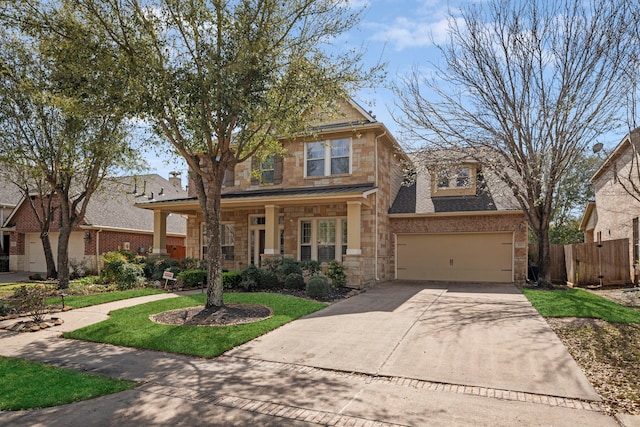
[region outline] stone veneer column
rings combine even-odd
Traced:
[[[275,205],[265,205],[265,245],[264,254],[274,256],[280,254],[280,246],[279,221],[279,207]]]
[[[361,255],[361,202],[357,201],[347,201],[347,255]]]
[[[155,256],[168,256],[166,249],[166,231],[167,217],[169,213],[157,210],[154,210],[154,224],[153,243],[153,247],[152,254]]]

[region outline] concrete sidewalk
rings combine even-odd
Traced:
[[[348,355],[337,357],[330,350],[322,356],[313,353],[320,350],[312,335],[338,326],[336,333],[349,339],[377,327],[380,334],[374,342],[356,341],[350,346],[354,359],[366,354],[375,368],[347,371],[336,368],[315,367],[315,363],[303,363],[296,354],[288,356],[296,360],[272,361],[275,355],[250,354],[256,347],[249,343],[224,356],[211,360],[58,338],[60,333],[104,319],[110,310],[143,302],[177,295],[165,294],[74,310],[62,314],[64,326],[27,334],[13,334],[0,331],[0,354],[47,362],[83,371],[142,382],[137,389],[74,404],[40,410],[0,413],[0,425],[44,425],[59,426],[112,425],[271,425],[275,426],[332,425],[496,425],[617,426],[617,421],[599,412],[597,402],[578,398],[568,398],[467,384],[454,384],[381,372],[394,365],[387,356],[379,365],[377,352],[389,346],[394,354],[412,329],[402,336],[395,336],[384,327],[393,316],[408,312],[421,312],[414,324],[429,320],[423,305],[434,299],[433,290],[416,289],[399,297],[392,284],[375,289],[332,306],[310,317],[294,322],[263,337],[271,339],[287,329],[297,338],[298,347],[310,349],[304,354],[312,362],[324,359],[323,365],[331,365],[330,359],[347,364]],[[303,335],[296,336],[292,331],[302,331],[298,325],[321,320],[327,323],[317,323]],[[386,320],[367,322],[379,309],[387,315]],[[327,349],[338,349],[337,343],[324,341]],[[275,352],[290,354],[288,347]],[[396,340],[392,347],[383,339]]]

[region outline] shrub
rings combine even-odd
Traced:
[[[127,256],[119,251],[107,252],[103,257],[104,267],[100,278],[107,283],[115,283],[119,290],[129,289],[137,286],[142,280],[144,276],[144,272],[141,265],[129,262]]]
[[[21,286],[14,291],[13,297],[19,301],[21,311],[25,311],[30,312],[32,319],[36,322],[42,322],[47,311],[46,299],[47,297],[47,288],[43,285],[34,285],[30,286]]]
[[[236,271],[232,271],[228,272],[223,272],[223,289],[235,289],[239,287],[242,280],[241,272]]]
[[[86,275],[87,266],[86,268],[87,260],[83,259],[78,260],[74,258],[69,260],[70,271],[71,269],[70,275],[70,279],[73,280],[77,279]]]
[[[168,258],[146,258],[144,266],[144,275],[147,280],[152,281],[158,281],[162,279],[163,274],[166,270],[173,272],[177,276],[182,270],[179,261],[174,259]]]
[[[315,260],[306,260],[301,263],[301,267],[305,275],[306,273],[307,277],[309,277],[314,276],[319,274],[321,270],[321,264],[319,261]]]
[[[305,290],[305,282],[302,274],[296,273],[291,273],[286,276],[284,283],[285,288],[289,289],[300,290]]]
[[[247,269],[243,270],[241,274],[241,281],[240,286],[247,291],[251,290],[260,289],[268,290],[277,288],[278,284],[278,279],[275,273],[269,270],[261,269],[254,265],[250,265]]]
[[[206,270],[206,266],[204,264],[203,260],[195,258],[186,257],[178,261],[178,266],[183,270]]]
[[[310,278],[306,285],[306,292],[309,297],[314,298],[326,298],[329,294],[329,284],[327,278],[323,276],[317,275]]]
[[[330,278],[332,282],[332,286],[335,288],[342,287],[346,286],[347,280],[345,269],[343,264],[333,259],[328,265],[326,274],[328,278]]]
[[[6,316],[12,312],[12,308],[11,304],[7,301],[4,301],[0,300],[0,316]]]
[[[177,286],[185,288],[191,288],[200,287],[206,282],[207,274],[207,270],[195,269],[185,270],[181,272],[177,275]]]

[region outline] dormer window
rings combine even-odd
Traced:
[[[470,167],[463,166],[457,168],[453,171],[446,169],[438,171],[437,176],[437,185],[438,189],[462,188],[466,188],[470,186],[471,180],[470,181],[471,173]]]
[[[475,177],[477,172],[475,164],[467,164],[450,168],[443,168],[436,171],[432,176],[432,192],[433,196],[453,196],[474,195],[476,190],[475,187]]]

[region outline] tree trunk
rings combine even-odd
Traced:
[[[69,269],[69,263],[68,248],[71,231],[71,227],[69,223],[65,224],[68,221],[63,221],[63,224],[60,228],[58,243],[58,255],[57,253],[58,261],[58,286],[60,289],[64,289],[68,288],[70,276]]]
[[[549,227],[544,225],[535,231],[538,242],[538,265],[539,269],[538,278],[538,285],[544,287],[550,287],[552,283],[551,278],[551,264],[549,237]]]
[[[40,237],[43,247],[47,270],[46,274],[46,278],[51,279],[57,279],[57,274],[55,261],[52,249],[48,231],[43,231],[40,233]]]
[[[206,232],[208,237],[207,254],[207,298],[205,308],[218,308],[224,306],[223,295],[221,240],[221,218],[220,205],[222,182],[215,174],[211,179],[206,181],[201,176],[196,176],[195,180],[199,198],[200,205],[204,214]]]

